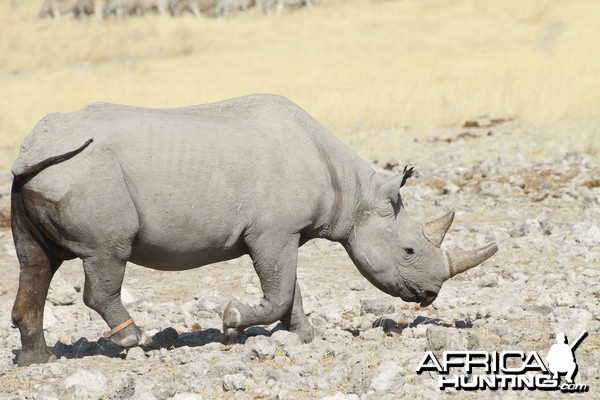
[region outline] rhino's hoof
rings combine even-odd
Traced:
[[[143,348],[148,348],[153,346],[154,345],[153,338],[144,331],[142,331],[142,335],[139,341],[138,345]]]
[[[224,344],[233,344],[238,336],[241,332],[241,330],[236,328],[224,328],[224,333],[225,339]]]
[[[50,362],[56,361],[57,358],[54,353],[53,353],[47,349],[36,351],[22,351],[18,356],[16,362],[18,366],[26,366],[34,364],[42,364]]]
[[[242,317],[238,307],[238,303],[235,299],[228,304],[223,313],[223,331],[225,338],[225,344],[232,344],[243,329],[240,326],[242,322]]]
[[[150,337],[138,327],[134,323],[111,337],[109,339],[119,346],[127,349],[128,348],[139,346],[144,347],[148,347],[152,346],[152,338]]]
[[[314,337],[314,331],[311,325],[309,327],[301,329],[295,330],[291,330],[291,332],[297,334],[300,340],[304,343],[309,343],[313,341]]]
[[[241,314],[237,305],[238,302],[236,300],[232,300],[226,307],[223,313],[223,321],[224,329],[228,327],[240,327],[242,320]]]

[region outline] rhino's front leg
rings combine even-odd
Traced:
[[[250,306],[234,300],[228,304],[223,315],[223,328],[227,341],[231,342],[243,329],[255,325],[267,325],[282,319],[289,313],[294,302],[294,294],[296,282],[296,272],[298,252],[299,235],[292,235],[288,236],[262,236],[255,238],[247,238],[247,245],[263,290],[263,297],[258,305]]]
[[[312,341],[314,337],[313,329],[304,312],[300,288],[296,279],[294,294],[294,298],[292,306],[281,320],[286,329],[291,332],[296,333],[303,342],[307,343]]]
[[[84,303],[89,307],[98,312],[112,330],[106,332],[104,336],[120,346],[127,348],[137,346],[150,346],[153,340],[133,323],[130,316],[121,301],[121,289],[126,267],[126,261],[103,255],[86,258],[83,263],[85,272]]]

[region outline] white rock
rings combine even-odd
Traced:
[[[385,333],[381,327],[377,327],[379,328],[374,328],[363,331],[361,331],[359,335],[362,339],[367,340],[373,341],[374,340],[381,340],[385,335]]]
[[[235,374],[229,374],[223,376],[223,383],[222,381],[224,391],[236,391],[240,390],[244,391],[247,386],[247,379],[245,375],[239,373]]]
[[[131,360],[142,360],[146,359],[146,355],[144,350],[140,347],[132,347],[134,348],[130,348],[127,352],[126,359]]]
[[[301,345],[299,335],[285,330],[280,330],[273,333],[270,337],[273,339],[281,346],[285,349],[289,347]]]
[[[566,334],[568,338],[572,340],[585,330],[589,330],[590,324],[594,318],[591,312],[584,309],[565,307],[558,307],[553,311],[556,318],[556,322],[552,326],[555,333],[561,332]]]
[[[351,393],[353,394],[347,394],[340,392],[335,393],[337,394],[326,396],[321,398],[321,400],[359,400],[360,398],[357,394]]]
[[[256,336],[248,339],[244,345],[242,351],[243,359],[250,360],[264,360],[273,359],[275,355],[277,348],[272,338],[263,336]]]
[[[189,393],[186,392],[182,393],[176,393],[172,398],[171,396],[170,400],[203,400],[203,398],[201,395],[194,393]]]
[[[566,292],[560,292],[556,294],[556,305],[560,307],[567,306],[565,307],[574,306],[575,304],[575,300],[573,296],[570,293]]]
[[[583,275],[589,277],[596,277],[600,275],[600,269],[596,268],[598,269],[586,269],[583,271],[582,272]]]
[[[54,305],[70,305],[74,303],[77,296],[77,292],[73,286],[67,282],[63,280],[59,280],[52,283],[48,295],[48,300]]]
[[[369,314],[380,315],[393,312],[394,311],[394,307],[392,303],[389,299],[371,298],[367,299],[360,299],[360,314],[363,315]]]
[[[460,190],[459,186],[458,186],[452,182],[446,182],[443,188],[443,194],[451,194],[449,195],[455,194]]]
[[[478,284],[479,287],[494,287],[498,285],[498,277],[496,273],[487,273],[479,279]]]
[[[520,175],[511,175],[509,178],[509,184],[520,188],[524,188],[525,186],[525,182],[524,178]]]
[[[261,293],[260,289],[255,286],[255,285],[251,283],[248,283],[246,284],[245,293],[250,294],[257,294]]]
[[[352,280],[348,282],[348,286],[350,290],[355,291],[364,291],[366,288],[367,287],[364,281],[360,280]]]
[[[596,225],[592,225],[584,234],[580,236],[580,240],[588,246],[591,247],[600,246],[600,226]]]
[[[48,305],[45,305],[44,310],[44,315],[43,326],[45,330],[50,327],[56,324],[58,321],[55,315],[54,315],[52,307]]]
[[[480,196],[487,196],[495,198],[501,197],[509,193],[510,186],[494,181],[482,181],[480,184]]]
[[[79,369],[65,379],[63,383],[67,390],[72,387],[74,387],[74,398],[97,398],[103,395],[107,389],[107,379],[103,373],[97,370],[91,371]]]
[[[136,301],[135,297],[131,294],[131,292],[124,287],[122,287],[121,290],[121,298],[122,302],[126,305],[130,304]]]
[[[389,391],[393,392],[397,392],[400,387],[404,382],[402,375],[402,368],[394,361],[386,361],[381,364],[376,374],[370,382],[370,388],[376,392],[385,392]]]

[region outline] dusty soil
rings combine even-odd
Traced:
[[[254,303],[260,299],[260,285],[247,257],[186,272],[160,272],[129,265],[122,295],[134,319],[154,335],[156,349],[144,352],[140,347],[125,351],[101,338],[105,323],[82,303],[83,272],[79,261],[65,262],[55,277],[45,312],[46,340],[60,358],[55,363],[19,368],[12,363],[21,346],[17,329],[11,328],[10,312],[17,288],[18,267],[10,230],[0,229],[0,267],[4,278],[0,282],[0,398],[54,399],[107,398],[113,399],[314,398],[433,398],[440,395],[436,373],[414,373],[426,350],[506,350],[537,351],[545,358],[556,333],[563,332],[572,340],[586,329],[589,335],[575,351],[579,370],[575,382],[588,384],[587,398],[599,396],[600,306],[600,160],[584,154],[562,151],[531,160],[522,156],[544,145],[515,141],[520,135],[504,130],[472,127],[425,141],[408,140],[397,160],[379,160],[374,167],[390,173],[411,162],[419,172],[403,190],[407,212],[421,222],[451,209],[458,214],[443,246],[449,249],[467,249],[496,240],[500,252],[479,267],[447,282],[433,305],[424,309],[387,296],[370,285],[356,270],[340,245],[317,239],[301,248],[298,272],[306,309],[317,335],[311,344],[299,344],[296,336],[281,331],[278,325],[250,328],[239,343],[228,347],[222,343],[220,312],[232,296]],[[547,398],[562,395],[550,392],[487,392],[460,392],[467,397]],[[0,184],[0,213],[7,208],[11,175],[2,173]]]

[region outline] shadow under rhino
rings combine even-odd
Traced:
[[[152,338],[152,345],[143,348],[146,351],[157,350],[162,348],[171,349],[182,347],[200,347],[212,343],[222,343],[225,339],[223,334],[219,329],[211,328],[201,331],[197,331],[187,332],[179,334],[174,328],[169,327],[157,333]],[[118,358],[125,359],[127,356],[127,350],[108,339],[100,338],[96,341],[91,341],[86,338],[82,337],[72,344],[66,344],[60,341],[50,348],[59,360],[62,357],[69,359],[75,359],[96,356],[103,356],[111,358]],[[12,352],[17,359],[22,350],[18,349]],[[266,334],[270,333],[266,330]]]

